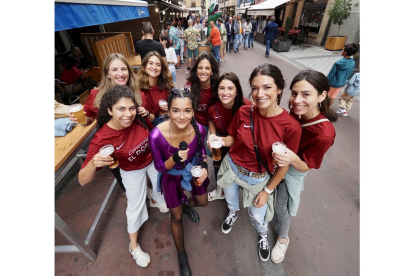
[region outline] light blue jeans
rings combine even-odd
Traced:
[[[272,43],[272,41],[271,40],[267,40],[265,41],[266,47],[266,52],[265,53],[268,57],[269,53],[269,48],[271,47]]]
[[[244,40],[245,38],[244,42],[244,46],[245,48],[250,47],[250,33],[245,33],[244,36]]]
[[[264,221],[267,209],[267,202],[263,207],[259,208],[252,206],[248,207],[248,212],[250,217],[254,223],[256,229],[260,232],[268,232],[268,222]],[[225,196],[229,209],[235,211],[240,211],[239,204],[239,194],[240,186],[234,182],[228,187],[224,188]],[[230,156],[228,152],[228,159],[230,166],[235,174],[236,174],[238,178],[246,182],[251,185],[255,185],[264,181],[267,176],[259,179],[250,177],[245,175],[241,174],[238,170]]]
[[[222,45],[218,45],[216,46],[212,46],[212,53],[214,58],[215,58],[219,65],[220,65],[220,52],[219,54],[220,46]]]
[[[175,89],[176,87],[176,70],[173,70],[175,71],[171,72],[173,79],[174,85],[175,83]]]
[[[240,45],[242,42],[242,40],[243,34],[235,34],[234,37],[234,50],[238,49]]]

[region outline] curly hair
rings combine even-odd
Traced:
[[[157,51],[152,51],[148,53],[147,53],[145,57],[143,58],[142,63],[138,72],[138,81],[141,88],[142,89],[149,89],[149,79],[148,75],[145,71],[148,64],[149,60],[152,56],[156,56],[160,61],[161,65],[161,73],[158,78],[157,83],[159,90],[165,90],[169,91],[175,87],[175,85],[172,80],[172,75],[168,68],[168,66],[166,62]]]
[[[112,53],[107,56],[106,57],[102,68],[101,69],[102,79],[97,89],[99,90],[95,99],[94,106],[95,108],[99,107],[102,96],[106,93],[109,88],[113,86],[111,80],[107,77],[109,70],[110,66],[114,60],[118,60],[122,61],[127,67],[129,75],[128,81],[126,85],[132,90],[135,96],[137,102],[141,107],[142,103],[142,100],[139,87],[137,78],[135,73],[134,73],[132,68],[125,57],[121,54],[117,53]]]
[[[204,53],[199,56],[194,65],[191,69],[190,72],[189,76],[187,77],[187,81],[191,83],[191,92],[194,96],[195,105],[198,106],[200,99],[201,88],[201,84],[199,80],[197,75],[197,71],[199,63],[203,60],[208,60],[211,66],[212,72],[213,73],[210,78],[210,82],[211,86],[214,86],[217,82],[219,78],[220,74],[219,70],[219,66],[217,62],[214,57],[208,54]]]
[[[105,123],[109,122],[113,117],[109,114],[108,109],[112,111],[112,108],[121,98],[130,99],[133,101],[135,107],[138,108],[139,106],[133,93],[129,87],[120,85],[116,85],[109,88],[105,94],[103,95],[100,103],[97,121],[97,125],[98,129],[102,128]],[[137,120],[146,128],[147,128],[145,121],[141,116],[137,114],[135,118]]]

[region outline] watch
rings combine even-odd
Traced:
[[[269,190],[267,187],[267,185],[264,190],[270,195],[274,192],[274,188],[273,190]]]

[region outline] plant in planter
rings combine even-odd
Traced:
[[[352,0],[335,0],[331,5],[328,11],[328,14],[333,24],[338,25],[338,31],[335,37],[332,36],[328,37],[327,41],[325,45],[325,49],[332,50],[342,50],[347,38],[346,36],[339,36],[340,27],[343,25],[344,21],[349,18],[352,7]],[[357,2],[354,6],[358,6]]]
[[[292,41],[288,39],[288,35],[289,31],[293,24],[293,22],[292,18],[288,17],[287,17],[285,26],[285,30],[283,36],[279,36],[277,42],[273,44],[273,50],[277,51],[278,52],[286,52],[290,50],[291,45]]]

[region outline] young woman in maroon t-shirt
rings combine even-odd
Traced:
[[[240,107],[244,105],[251,105],[250,101],[244,98],[243,99],[243,94],[239,79],[234,73],[230,72],[228,73],[224,73],[213,88],[213,96],[208,106],[208,121],[210,133],[222,137],[228,136],[227,129],[230,124],[232,119]],[[212,201],[216,199],[224,199],[224,191],[220,186],[216,186],[216,189],[208,193],[208,200]],[[222,160],[218,161],[213,161],[213,165],[216,179],[217,181],[217,174],[221,164]],[[222,147],[222,159],[227,153],[230,147]]]
[[[138,75],[138,80],[139,86],[146,98],[146,107],[149,113],[148,118],[151,123],[155,126],[164,121],[164,117],[160,115],[160,111],[159,100],[165,100],[166,102],[169,92],[174,88],[174,84],[172,80],[172,76],[169,70],[166,62],[157,51],[150,51],[143,59]],[[164,112],[168,112],[167,106],[163,108]],[[147,115],[139,113],[142,115]]]
[[[303,180],[310,169],[318,169],[321,165],[324,155],[333,144],[336,135],[335,130],[331,122],[337,121],[337,115],[329,106],[331,101],[327,95],[330,87],[329,83],[325,75],[319,72],[311,70],[303,70],[293,80],[290,86],[291,92],[291,97],[289,102],[292,115],[300,122],[302,129],[302,133],[299,148],[296,155],[289,147],[285,154],[281,154],[273,153],[274,160],[282,167],[289,168],[284,178],[277,188],[275,212],[275,228],[278,234],[277,242],[271,253],[272,262],[279,263],[283,261],[289,242],[288,233],[290,224],[291,216],[295,216],[299,205],[300,197],[300,193],[304,186]]]
[[[85,185],[93,179],[97,171],[103,167],[111,165],[114,163],[113,157],[100,154],[100,149],[106,145],[112,145],[115,151],[115,155],[119,163],[120,172],[126,189],[127,205],[126,216],[127,214],[127,228],[130,240],[129,250],[138,265],[145,268],[150,262],[150,257],[148,253],[143,252],[138,243],[138,231],[140,227],[148,218],[148,214],[146,206],[146,190],[147,188],[146,177],[147,172],[152,182],[156,182],[158,174],[154,166],[149,146],[148,139],[149,131],[145,123],[143,118],[137,115],[138,104],[131,90],[126,86],[120,86],[116,85],[111,87],[101,98],[98,116],[98,131],[94,136],[89,145],[88,153],[79,173],[78,178],[80,184]]]
[[[262,64],[253,70],[249,79],[252,99],[255,105],[251,106],[247,105],[240,107],[227,130],[229,135],[221,138],[225,146],[230,147],[229,153],[223,159],[218,175],[218,185],[224,188],[226,200],[230,211],[222,224],[222,232],[227,234],[231,231],[239,210],[239,189],[243,186],[243,204],[248,207],[248,212],[259,234],[259,255],[262,261],[268,261],[270,254],[267,235],[268,223],[273,217],[273,195],[271,195],[286,173],[288,168],[273,165],[272,154],[272,143],[277,142],[282,142],[294,152],[298,149],[301,132],[300,124],[285,110],[278,105],[280,101],[285,82],[280,69],[271,64]],[[253,145],[255,140],[257,147]],[[255,148],[259,154],[257,156]],[[253,129],[254,141],[252,134]]]

